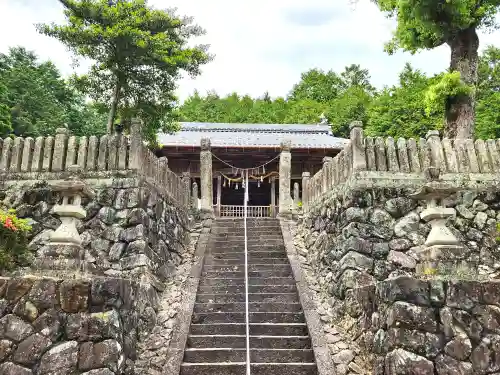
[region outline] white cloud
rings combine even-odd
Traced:
[[[203,74],[195,79],[185,78],[179,83],[179,95],[184,98],[196,89],[203,93],[212,89],[223,95],[235,91],[242,94],[257,96],[268,90],[272,96],[285,95],[298,80],[302,71],[314,68],[341,70],[348,64],[357,63],[370,70],[373,84],[379,87],[396,83],[398,73],[407,61],[430,74],[444,70],[449,64],[449,50],[446,46],[414,55],[400,52],[393,56],[389,56],[383,52],[383,43],[390,39],[393,22],[385,18],[369,0],[359,0],[355,3],[345,0],[259,0],[240,2],[225,0],[169,0],[168,6],[177,7],[180,14],[193,16],[196,23],[207,29],[207,34],[195,42],[211,44],[210,51],[216,55],[215,60],[203,68]],[[34,24],[38,22],[63,22],[62,9],[57,0],[0,0],[0,13],[2,17],[0,24],[0,51],[5,52],[9,46],[20,45],[35,51],[42,59],[52,59],[65,75],[75,71],[71,64],[71,56],[58,41],[37,34]],[[485,35],[481,34],[481,44],[500,44],[500,31]],[[160,7],[165,6],[165,0],[150,0],[150,3]],[[86,64],[75,70],[84,71]]]

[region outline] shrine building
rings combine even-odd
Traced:
[[[183,122],[178,132],[171,134],[161,133],[158,138],[161,148],[156,154],[160,157],[167,157],[169,169],[177,174],[190,177],[192,186],[196,181],[194,190],[198,197],[198,207],[205,210],[211,210],[215,216],[243,216],[244,182],[243,176],[248,175],[249,186],[247,215],[251,217],[273,217],[277,215],[280,202],[279,180],[280,168],[280,158],[285,150],[291,157],[290,168],[281,171],[291,175],[285,179],[290,182],[283,188],[291,191],[286,195],[281,195],[282,200],[289,196],[293,198],[293,204],[300,205],[302,179],[313,175],[322,168],[322,163],[329,160],[342,149],[349,140],[332,136],[330,125],[274,124],[248,124]]]

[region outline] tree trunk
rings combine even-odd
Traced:
[[[469,85],[476,86],[478,78],[478,55],[479,41],[475,27],[471,27],[461,31],[447,42],[451,49],[451,56],[450,71],[460,71],[462,81]],[[461,95],[448,99],[446,106],[446,113],[445,136],[449,138],[473,138],[474,134],[475,112],[475,96],[473,92],[471,95]]]
[[[112,135],[113,131],[113,125],[117,110],[119,100],[120,90],[122,85],[121,85],[120,81],[117,81],[115,88],[114,94],[113,95],[112,102],[108,117],[107,128],[107,133]]]

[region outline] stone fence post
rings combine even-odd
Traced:
[[[302,202],[302,208],[303,212],[307,212],[308,205],[310,197],[309,196],[309,188],[310,172],[303,172],[302,175],[302,198],[301,196]]]
[[[364,142],[364,135],[361,121],[355,121],[350,124],[350,138],[352,150],[352,171],[359,171],[367,169],[366,154]]]
[[[135,118],[131,120],[130,139],[130,146],[129,165],[131,169],[141,170],[141,166],[143,162],[143,153],[142,155],[143,147],[142,138],[141,133],[142,123],[140,119]]]
[[[201,210],[204,212],[213,216],[213,188],[212,165],[211,143],[209,138],[202,138],[200,145],[200,159],[201,201]]]
[[[194,209],[198,209],[198,185],[195,180],[192,185],[191,203],[191,207]]]
[[[287,140],[281,142],[281,152],[279,162],[279,210],[278,212],[279,216],[287,217],[291,217],[293,210],[293,201],[291,195],[291,141]]]
[[[323,194],[327,192],[329,190],[331,183],[331,179],[330,175],[329,164],[333,161],[333,157],[324,157],[322,161],[323,164],[322,169],[322,190]]]
[[[191,195],[191,179],[189,170],[184,172],[182,172],[182,182],[184,186],[184,192],[182,196],[184,197],[183,199],[186,207],[189,207],[191,200],[190,193]]]

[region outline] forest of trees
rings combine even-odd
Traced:
[[[362,120],[367,134],[400,137],[424,136],[429,129],[443,130],[444,122],[444,106],[435,106],[428,98],[430,87],[440,80],[445,73],[430,77],[407,64],[399,75],[399,81],[396,85],[377,90],[371,85],[369,72],[357,65],[350,65],[343,71],[338,73],[333,71],[324,72],[316,69],[303,73],[299,82],[292,86],[288,97],[271,99],[266,92],[259,99],[234,93],[221,98],[214,92],[203,96],[196,92],[179,107],[181,121],[260,123],[290,123],[313,124],[318,123],[320,114],[324,114],[330,122],[334,136],[348,137],[348,124],[354,120]],[[479,61],[479,75],[476,93],[476,117],[475,136],[481,138],[500,138],[500,49],[491,46],[486,48]]]
[[[491,21],[499,8],[495,1],[484,0],[480,8],[459,7],[451,1],[437,10],[417,0],[421,11],[417,17],[396,0],[375,0],[381,11],[397,18],[398,25],[393,39],[385,46],[389,54],[399,48],[413,52],[447,44],[452,52],[449,71],[430,77],[407,64],[400,73],[398,83],[390,87],[373,88],[369,71],[358,65],[348,65],[340,72],[312,69],[302,74],[298,83],[290,82],[290,91],[284,97],[272,98],[265,91],[259,99],[236,93],[222,97],[212,92],[200,94],[196,92],[180,104],[175,97],[175,90],[182,71],[194,77],[200,74],[202,66],[213,58],[205,45],[193,46],[187,42],[192,37],[204,34],[204,30],[193,24],[191,18],[177,16],[173,10],[155,10],[144,0],[127,0],[116,2],[105,0],[60,0],[65,9],[66,25],[36,25],[39,32],[57,38],[79,57],[90,58],[94,63],[86,75],[63,78],[53,63],[39,60],[35,54],[21,47],[14,47],[0,56],[0,136],[33,136],[53,134],[57,127],[66,126],[76,135],[112,133],[115,123],[127,124],[131,117],[140,116],[145,124],[143,132],[153,141],[158,130],[173,131],[178,121],[248,123],[287,123],[316,124],[323,113],[331,125],[333,134],[340,137],[348,137],[348,124],[354,120],[362,120],[367,134],[398,137],[423,136],[430,129],[439,129],[449,137],[463,137],[500,138],[500,48],[489,46],[479,56],[476,30],[477,26],[494,27]],[[453,14],[449,21],[440,23],[427,16],[429,12],[444,17]]]
[[[432,108],[426,99],[430,86],[441,78],[442,74],[429,77],[407,64],[399,75],[399,81],[396,85],[377,90],[371,85],[369,72],[357,65],[347,66],[342,72],[310,70],[302,74],[301,80],[292,86],[287,97],[271,98],[266,92],[258,99],[236,93],[222,97],[213,92],[202,95],[196,92],[175,108],[171,114],[181,121],[198,122],[318,124],[321,114],[325,115],[331,125],[333,134],[340,137],[348,137],[348,124],[354,120],[362,120],[367,134],[400,137],[423,136],[430,129],[443,129],[444,108]],[[4,137],[11,133],[18,136],[33,136],[53,134],[56,128],[65,124],[76,135],[104,134],[109,110],[107,106],[87,99],[75,86],[72,81],[63,79],[54,64],[37,60],[35,54],[17,46],[7,54],[0,54],[0,131]],[[500,49],[490,45],[480,57],[478,84],[476,94],[476,138],[500,138]]]

